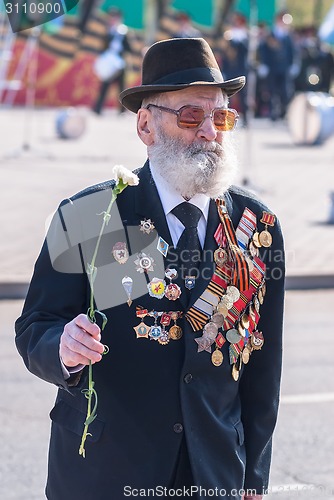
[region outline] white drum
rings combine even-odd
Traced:
[[[57,134],[60,138],[65,139],[78,139],[85,132],[86,126],[86,117],[84,111],[71,107],[66,109],[61,111],[57,114],[56,121],[56,128]]]
[[[307,92],[297,94],[290,103],[287,115],[288,124],[294,143],[299,144],[317,145],[322,143],[334,133],[334,98],[327,93],[315,92]]]

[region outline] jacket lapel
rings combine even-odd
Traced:
[[[139,187],[136,191],[135,198],[135,211],[139,218],[150,218],[154,224],[156,230],[159,236],[161,236],[171,247],[172,241],[159,195],[151,174],[148,161],[147,161],[144,166],[140,171],[138,175],[140,180]]]

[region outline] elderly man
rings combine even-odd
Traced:
[[[51,413],[52,425],[46,493],[48,499],[113,500],[134,496],[156,496],[200,499],[206,497],[260,499],[267,490],[273,432],[277,416],[280,379],[284,276],[284,255],[281,231],[276,217],[252,195],[231,185],[236,167],[236,158],[230,135],[237,122],[237,112],[228,108],[228,98],[244,86],[244,77],[224,81],[209,45],[202,38],[166,40],[153,45],[144,56],[142,85],[124,90],[120,98],[123,105],[136,114],[138,135],[147,147],[149,161],[138,171],[139,185],[123,190],[113,181],[89,188],[62,203],[56,213],[37,263],[22,315],[17,321],[17,346],[30,372],[59,387],[56,403]],[[97,390],[97,415],[89,398]],[[104,357],[105,343],[110,351]],[[105,320],[100,325],[97,316]]]

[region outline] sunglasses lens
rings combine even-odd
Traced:
[[[178,125],[182,128],[195,129],[200,125],[204,118],[204,111],[203,109],[190,106],[186,106],[181,109],[178,118]]]
[[[217,130],[222,131],[228,131],[233,130],[234,127],[236,123],[236,116],[232,111],[224,109],[217,109],[216,111],[215,109],[213,120],[214,118],[214,124]]]

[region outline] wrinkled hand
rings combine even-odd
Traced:
[[[80,314],[70,322],[66,324],[60,339],[60,356],[65,366],[69,368],[81,365],[88,365],[90,361],[94,363],[98,362],[102,359],[102,355],[104,351],[104,346],[101,342],[101,331],[98,325],[89,321],[89,320],[85,314]]]

